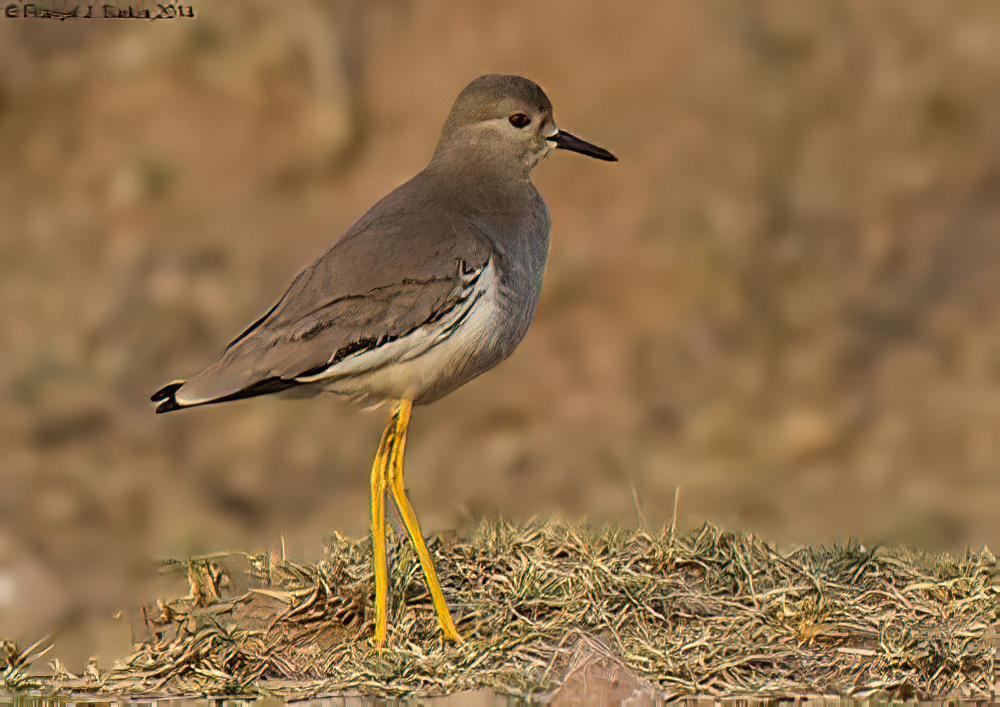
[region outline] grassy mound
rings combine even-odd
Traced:
[[[402,537],[391,538],[390,636],[386,649],[376,653],[370,645],[372,581],[368,543],[334,537],[322,564],[306,566],[267,555],[223,554],[164,564],[163,571],[186,579],[189,593],[143,608],[135,622],[141,643],[110,671],[74,676],[63,671],[45,682],[46,687],[107,693],[152,694],[218,694],[275,693],[291,696],[355,693],[408,696],[487,688],[506,694],[535,695],[556,689],[581,662],[581,650],[600,653],[664,698],[684,696],[847,694],[907,697],[990,696],[997,678],[995,639],[1000,612],[996,559],[986,550],[957,557],[854,545],[779,551],[760,539],[707,526],[686,536],[609,527],[598,529],[552,521],[515,525],[486,521],[464,538],[437,538],[431,543],[442,582],[465,640],[459,645],[442,645],[416,557]],[[6,678],[9,685],[28,683],[15,651],[9,651]]]

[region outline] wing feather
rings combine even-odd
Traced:
[[[316,380],[334,364],[400,339],[424,325],[466,312],[474,290],[474,281],[490,259],[490,246],[476,226],[425,197],[415,179],[381,201],[322,256],[300,273],[275,305],[231,342],[219,359],[191,379],[158,392],[161,411],[269,393]]]

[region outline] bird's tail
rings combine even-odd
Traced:
[[[157,404],[155,411],[158,414],[164,413],[184,408],[186,406],[179,403],[176,399],[176,392],[185,384],[185,380],[180,380],[169,383],[158,390],[151,396],[150,400]]]
[[[214,395],[206,395],[195,397],[196,391],[186,390],[184,395],[178,400],[178,392],[190,381],[183,380],[175,381],[164,386],[153,394],[149,400],[157,404],[155,412],[159,414],[181,409],[233,401],[253,397],[281,392],[301,386],[299,382],[274,376],[258,380],[244,387],[230,392],[224,391],[218,392]],[[197,381],[197,376],[191,381]]]

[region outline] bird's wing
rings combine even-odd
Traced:
[[[340,241],[298,276],[280,300],[270,310],[233,341],[217,361],[191,379],[166,386],[153,396],[158,412],[275,392],[327,377],[333,364],[404,338],[426,324],[461,315],[472,303],[476,280],[488,265],[491,249],[474,224],[439,209],[414,207],[412,200],[403,211],[393,207],[392,194],[354,226]]]

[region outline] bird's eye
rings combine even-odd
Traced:
[[[515,128],[523,128],[530,124],[531,120],[530,117],[522,113],[515,113],[509,117],[509,121]]]

